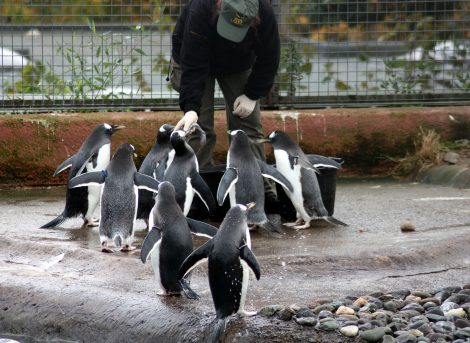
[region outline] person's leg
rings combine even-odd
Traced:
[[[228,130],[233,131],[231,130],[242,129],[252,141],[263,138],[264,136],[261,121],[261,117],[259,101],[258,101],[252,114],[245,118],[241,118],[233,114],[233,104],[236,98],[244,93],[244,87],[252,70],[248,70],[244,72],[222,76],[217,78],[217,80],[224,96],[225,102]],[[256,158],[266,161],[263,143],[255,143],[251,142],[251,148]],[[276,198],[277,196],[276,187],[274,182],[265,178],[266,198]]]
[[[189,143],[197,154],[198,162],[200,167],[213,165],[213,152],[216,142],[216,135],[214,129],[214,97],[215,77],[209,77],[206,81],[205,89],[203,95],[201,103],[201,107],[198,120],[198,125],[206,132],[206,144],[200,149],[200,139],[194,136],[190,138]]]

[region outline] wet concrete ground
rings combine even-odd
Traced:
[[[200,302],[181,298],[166,298],[158,296],[150,264],[143,265],[138,258],[139,252],[104,254],[99,251],[98,229],[80,229],[81,219],[67,221],[62,228],[41,230],[36,229],[63,210],[65,188],[10,190],[0,191],[1,234],[0,253],[0,337],[10,334],[25,341],[56,339],[71,341],[123,341],[193,342],[204,341],[214,315],[205,267],[199,267],[193,275],[192,287],[201,297]],[[319,220],[310,230],[295,231],[287,229],[282,239],[268,238],[252,233],[253,250],[261,265],[261,281],[251,280],[246,305],[247,310],[258,310],[266,305],[281,304],[315,305],[319,302],[352,295],[361,295],[376,291],[390,291],[402,289],[427,290],[439,287],[470,284],[470,190],[387,180],[339,182],[336,196],[335,217],[348,223],[349,227],[332,227]],[[273,342],[278,341],[353,342],[334,333],[319,333],[290,322],[257,317],[230,321],[227,331],[227,342]],[[139,248],[145,235],[143,222],[137,222],[136,242]],[[406,222],[414,223],[416,232],[402,233],[399,227]]]

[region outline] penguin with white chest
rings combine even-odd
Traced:
[[[134,229],[134,223],[136,216],[138,200],[138,189],[146,189],[157,193],[159,182],[150,177],[137,172],[133,159],[134,151],[134,147],[129,144],[122,144],[118,148],[105,171],[86,173],[78,176],[69,181],[69,187],[82,187],[92,185],[102,185],[101,200],[101,211],[99,231],[100,235],[101,248],[103,252],[113,252],[107,245],[110,240],[114,241],[115,246],[123,251],[129,251],[135,249],[132,245]]]
[[[245,312],[244,307],[248,286],[249,272],[250,268],[259,281],[261,272],[259,264],[251,249],[250,235],[247,223],[247,213],[253,209],[254,204],[236,205],[228,211],[216,235],[188,256],[179,269],[179,277],[182,278],[194,268],[197,264],[206,260],[208,261],[208,271],[209,283],[216,313],[216,322],[211,341],[218,342],[223,334],[225,329],[227,317],[236,313],[242,316],[248,316],[256,314],[256,312]]]
[[[203,202],[210,214],[215,213],[216,204],[213,196],[207,184],[200,175],[198,162],[195,154],[193,150],[185,140],[186,135],[184,131],[179,130],[172,133],[170,139],[171,144],[174,150],[174,157],[164,173],[163,181],[168,181],[173,184],[176,194],[176,200],[185,215],[187,215],[189,211],[195,194],[197,194]],[[171,158],[171,154],[168,156]]]
[[[255,158],[250,146],[248,138],[244,131],[240,130],[231,131],[231,141],[227,157],[226,170],[220,181],[217,193],[217,201],[221,207],[227,195],[229,195],[230,203],[231,207],[240,204],[255,203],[254,208],[249,211],[248,216],[248,223],[256,225],[269,232],[278,231],[280,230],[269,222],[264,209],[265,199],[265,193],[263,177],[272,179],[278,183],[284,188],[290,191],[292,190],[292,186],[289,181],[275,168]]]
[[[189,276],[180,280],[178,273],[179,268],[183,262],[193,251],[193,247],[192,234],[203,236],[211,238],[217,233],[217,229],[211,225],[185,217],[175,198],[175,189],[171,183],[164,181],[159,186],[152,218],[150,218],[151,229],[144,240],[141,251],[141,259],[144,264],[148,257],[151,256],[151,262],[157,282],[161,289],[160,295],[179,295],[182,291],[185,296],[191,299],[199,299],[198,295],[189,288]]]
[[[311,220],[317,218],[322,218],[333,224],[346,226],[346,224],[329,215],[323,203],[320,188],[316,174],[317,170],[312,164],[309,159],[295,142],[283,131],[274,131],[269,136],[268,141],[273,145],[276,164],[276,168],[291,182],[293,189],[286,192],[297,212],[297,221],[294,223],[288,223],[283,225],[294,227],[296,229],[304,229],[310,227]]]
[[[154,178],[157,180],[161,180],[164,175],[157,175],[156,170],[158,163],[167,156],[172,149],[170,141],[171,132],[172,132],[175,126],[168,124],[163,124],[158,130],[155,143],[144,159],[138,171],[143,174]],[[139,190],[139,201],[137,215],[137,219],[144,219],[148,228],[148,221],[151,210],[155,204],[154,193],[146,190]]]
[[[78,152],[61,163],[54,172],[54,176],[69,168],[68,182],[74,177],[85,172],[90,172],[105,169],[109,163],[110,159],[110,154],[111,136],[117,131],[125,127],[124,126],[112,125],[104,123],[96,126],[82,144]],[[67,188],[65,207],[62,213],[54,219],[40,228],[50,228],[58,226],[67,219],[82,215],[85,226],[92,226],[96,225],[93,220],[93,214],[99,202],[100,194],[100,187],[92,186],[85,188],[75,189]]]

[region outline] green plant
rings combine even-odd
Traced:
[[[299,49],[298,43],[291,39],[288,43],[281,48],[280,67],[279,66],[278,78],[280,90],[286,90],[288,96],[295,96],[297,88],[302,89],[306,87],[298,83],[303,79],[304,75],[309,75],[312,69],[312,65],[310,61],[308,53],[302,53]]]

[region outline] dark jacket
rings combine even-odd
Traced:
[[[206,79],[210,74],[215,77],[244,71],[253,68],[245,88],[244,94],[251,99],[256,100],[268,93],[273,84],[279,64],[280,54],[280,42],[277,24],[273,11],[267,0],[259,0],[259,23],[250,29],[242,42],[234,43],[220,36],[217,32],[216,25],[218,16],[215,9],[216,0],[191,0],[184,8],[175,26],[172,38],[172,57],[182,68],[183,72],[181,82],[179,102],[181,109],[185,112],[192,110],[199,112]]]

